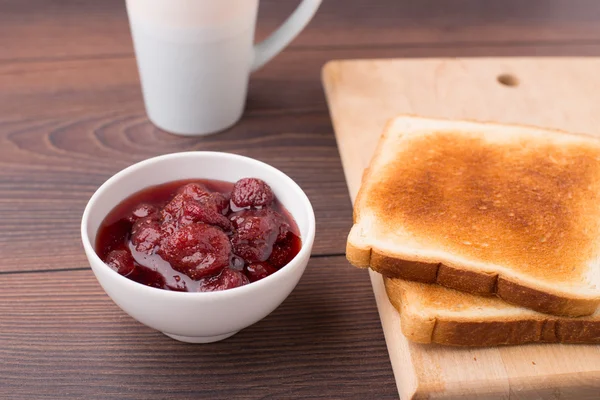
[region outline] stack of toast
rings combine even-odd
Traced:
[[[354,224],[347,240],[347,258],[355,266],[369,268],[382,274],[389,300],[399,312],[404,336],[415,342],[470,346],[485,346],[534,342],[600,343],[600,141],[594,138],[538,128],[401,116],[388,123],[369,167],[365,172],[354,210]]]

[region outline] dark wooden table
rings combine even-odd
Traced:
[[[326,0],[312,23],[288,49],[251,78],[246,114],[236,126],[221,134],[203,138],[176,137],[156,129],[145,117],[123,0],[0,0],[0,399],[74,398],[78,399],[255,398],[396,398],[397,392],[367,273],[350,267],[344,257],[345,238],[351,223],[351,206],[320,81],[320,68],[328,59],[341,58],[465,56],[600,55],[600,3],[594,0],[413,0]],[[217,150],[242,154],[268,162],[293,177],[311,197],[317,217],[317,236],[310,265],[297,288],[278,310],[257,324],[218,344],[190,345],[177,342],[132,320],[105,295],[89,269],[79,238],[80,215],[93,191],[116,171],[148,157],[186,150]],[[271,32],[298,3],[291,0],[262,0],[257,31],[259,40]]]

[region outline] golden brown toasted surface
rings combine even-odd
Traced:
[[[419,308],[424,309],[440,310],[458,312],[468,312],[478,308],[503,310],[517,307],[506,305],[508,304],[496,297],[483,297],[457,291],[433,284],[426,284],[398,279],[384,278],[385,285],[387,290],[388,296],[395,304],[400,304],[401,294],[403,290],[409,303],[418,304]]]
[[[461,257],[505,266],[542,280],[550,274],[553,281],[579,282],[585,265],[597,252],[597,239],[599,232],[600,151],[597,145],[576,141],[558,145],[539,139],[524,138],[491,145],[481,136],[447,132],[440,132],[427,135],[414,136],[404,145],[394,161],[387,163],[384,171],[376,174],[379,178],[370,189],[365,199],[367,209],[376,210],[386,217],[380,220],[384,231],[394,232],[400,226],[417,237],[426,238],[427,247],[433,246]]]

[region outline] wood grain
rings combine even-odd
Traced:
[[[265,319],[225,341],[204,345],[191,345],[177,342],[136,322],[118,308],[104,293],[90,270],[38,273],[0,274],[0,320],[0,398],[76,398],[163,399],[168,397],[226,399],[326,398],[331,399],[393,398],[395,391],[393,380],[381,379],[392,374],[367,273],[350,267],[343,256],[312,259],[298,286],[281,306]]]
[[[300,52],[284,54],[272,75],[266,70],[257,75],[252,83],[247,113],[242,122],[226,133],[204,139],[181,138],[162,133],[151,125],[144,115],[133,59],[67,61],[38,63],[11,63],[1,66],[0,82],[5,89],[0,95],[1,114],[0,119],[0,162],[5,167],[0,173],[0,183],[5,189],[0,210],[0,248],[6,256],[0,270],[32,270],[77,267],[76,256],[81,252],[77,230],[80,214],[88,198],[98,185],[119,169],[145,158],[170,152],[203,149],[235,152],[259,158],[284,170],[304,187],[315,204],[319,226],[315,254],[342,254],[351,215],[328,115],[317,110],[325,107],[317,72],[328,56],[349,55],[375,56],[377,51],[342,50],[337,52],[307,51],[302,58]],[[31,254],[26,237],[45,245],[35,254]],[[293,159],[287,156],[288,145],[298,149]],[[280,114],[286,109],[295,110],[287,115]],[[296,71],[286,80],[287,71]],[[396,54],[396,50],[390,49],[390,55]]]
[[[297,180],[311,198],[318,219],[315,255],[341,254],[351,221],[351,208],[319,78],[322,64],[336,58],[427,57],[530,55],[600,55],[600,3],[593,0],[546,0],[485,2],[478,0],[373,1],[363,0],[326,0],[308,28],[279,56],[252,77],[244,120],[227,132],[202,139],[172,137],[154,128],[145,117],[123,0],[0,0],[0,275],[0,398],[328,398],[394,398],[397,394],[366,273],[349,268],[342,257],[313,259],[300,285],[284,305],[266,320],[221,343],[198,347],[177,343],[136,323],[114,306],[95,282],[89,270],[59,271],[87,266],[79,240],[79,217],[90,194],[112,173],[146,157],[176,151],[210,149],[245,154],[273,164]],[[279,25],[299,0],[261,0],[256,36],[260,40]]]
[[[356,197],[363,171],[368,165],[385,123],[391,118],[402,113],[434,117],[491,121],[535,125],[600,136],[600,93],[594,89],[600,83],[597,72],[600,68],[600,58],[580,59],[491,58],[487,59],[444,59],[333,61],[324,70],[324,79],[341,156],[351,197]],[[600,390],[600,345],[534,345],[488,348],[457,348],[409,343],[401,332],[399,315],[388,301],[380,274],[370,272],[371,278],[401,398],[462,399],[555,398],[556,394],[563,399],[596,399]],[[502,85],[497,78],[506,73],[519,83],[515,86]]]
[[[96,59],[56,60],[30,62],[18,61],[0,63],[0,121],[16,121],[41,117],[74,116],[111,112],[143,114],[143,105],[134,56],[124,56]],[[541,56],[600,56],[600,44],[548,45],[531,44],[522,45],[446,46],[393,47],[356,49],[313,49],[286,51],[277,57],[264,68],[251,76],[245,115],[281,113],[287,111],[318,111],[327,112],[326,102],[319,79],[322,66],[331,59],[422,57],[457,57],[520,56],[534,55]]]
[[[90,196],[103,182],[119,170],[138,161],[161,154],[192,150],[225,151],[248,156],[264,161],[287,173],[304,188],[314,207],[317,220],[317,232],[313,254],[344,254],[345,241],[351,222],[351,207],[345,188],[342,171],[329,119],[325,114],[275,115],[261,118],[247,117],[227,132],[204,138],[185,138],[166,134],[153,127],[143,115],[108,113],[87,116],[76,119],[39,119],[15,123],[0,123],[0,196],[0,251],[3,255],[0,271],[16,271],[69,268],[85,266],[79,235],[80,218]],[[31,252],[31,243],[36,243],[36,250]],[[293,156],[287,150],[293,148]]]
[[[518,0],[483,2],[479,0],[450,0],[404,1],[326,0],[308,28],[292,43],[292,47],[337,46],[366,46],[396,45],[409,46],[428,44],[521,43],[594,41],[598,43],[600,35],[600,4],[593,0],[532,0],[525,2]],[[120,0],[66,0],[60,1],[38,0],[1,0],[0,5],[0,60],[88,57],[133,54],[124,2]],[[256,38],[262,39],[275,29],[292,12],[299,0],[261,0]]]

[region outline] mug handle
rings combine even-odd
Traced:
[[[262,67],[287,46],[305,27],[312,18],[321,4],[322,0],[303,0],[302,2],[280,27],[267,38],[254,46],[254,57],[251,69],[251,73]]]

